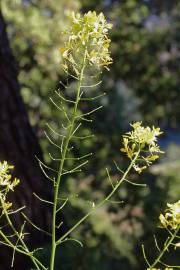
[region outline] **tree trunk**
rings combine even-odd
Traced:
[[[18,76],[16,63],[10,48],[7,36],[5,23],[2,16],[1,11],[0,12],[0,161],[6,160],[7,161],[15,166],[14,175],[20,179],[21,181],[19,185],[13,193],[12,191],[10,200],[13,201],[14,208],[17,208],[26,204],[26,213],[33,222],[39,226],[45,228],[50,220],[50,211],[45,208],[42,202],[35,198],[33,192],[47,199],[47,179],[45,183],[43,177],[36,160],[35,156],[41,157],[41,151],[37,141],[37,139],[29,123],[27,114],[20,93],[20,87],[18,83],[17,76]],[[0,244],[0,269],[10,269],[10,262],[7,258],[7,249],[5,254],[3,254],[5,249]],[[34,245],[41,242],[42,238],[38,232],[29,227],[27,231],[31,231],[31,244]],[[19,264],[13,269],[23,270],[27,269],[19,259]],[[17,226],[23,221],[16,215],[15,222]],[[27,260],[23,258],[25,262]]]

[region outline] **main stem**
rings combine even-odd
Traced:
[[[52,227],[52,244],[51,253],[50,266],[50,270],[54,270],[55,259],[57,243],[56,242],[56,215],[58,200],[59,190],[62,176],[64,165],[65,160],[68,148],[71,138],[74,128],[75,120],[77,112],[78,105],[80,100],[80,92],[83,79],[84,75],[84,71],[86,64],[86,56],[87,50],[85,49],[83,61],[82,66],[80,73],[79,80],[77,88],[76,99],[74,107],[73,116],[72,115],[71,123],[69,125],[67,137],[66,137],[61,159],[59,168],[58,173],[57,180],[55,184],[55,190],[53,208]]]
[[[141,150],[139,148],[139,150],[136,154],[134,158],[131,162],[126,171],[122,177],[117,184],[109,194],[101,201],[88,213],[82,218],[70,229],[55,243],[58,245],[71,233],[82,223],[92,214],[99,208],[103,205],[110,199],[120,186],[122,183],[126,178],[129,172],[133,166],[135,162],[138,157]]]

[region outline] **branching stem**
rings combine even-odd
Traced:
[[[103,205],[108,201],[110,200],[110,199],[118,189],[122,183],[126,178],[129,172],[133,166],[138,157],[141,150],[139,148],[139,150],[136,154],[134,158],[131,162],[127,169],[122,177],[114,187],[110,193],[101,201],[89,212],[82,218],[70,229],[56,242],[56,246],[57,245],[61,244],[63,240],[69,236],[69,234],[70,234],[82,223],[92,214],[99,208]]]

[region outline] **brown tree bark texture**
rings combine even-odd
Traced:
[[[6,26],[0,10],[0,161],[6,160],[15,166],[14,175],[19,178],[21,182],[14,192],[11,195],[10,201],[12,199],[15,209],[26,204],[26,213],[33,222],[41,227],[45,228],[50,220],[50,210],[44,207],[43,203],[34,197],[33,191],[43,197],[49,196],[47,190],[44,186],[47,182],[44,178],[37,163],[35,156],[41,157],[41,151],[36,137],[29,123],[27,113],[20,94],[20,88],[17,77],[18,77],[17,66],[9,45],[6,30]],[[8,254],[6,249],[0,245],[0,269],[6,270],[10,269],[10,262],[8,258]],[[31,231],[31,244],[34,245],[39,244],[43,240],[40,234],[29,227],[27,231]],[[14,269],[23,270],[27,270],[27,269],[20,259]],[[23,221],[17,215],[14,220],[17,226]]]

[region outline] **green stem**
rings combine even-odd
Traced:
[[[86,64],[86,58],[87,50],[85,49],[84,57],[82,66],[79,78],[78,86],[77,87],[76,100],[75,102],[73,114],[70,125],[69,126],[68,132],[64,146],[62,154],[62,157],[60,162],[60,166],[58,172],[57,180],[55,184],[55,190],[53,208],[52,228],[52,244],[51,253],[50,266],[50,270],[54,270],[55,258],[57,244],[56,243],[56,215],[58,200],[59,193],[59,189],[61,181],[64,165],[65,160],[67,152],[67,151],[71,138],[74,128],[75,121],[77,112],[78,105],[80,100],[80,92],[83,79],[84,75],[84,71]]]
[[[151,269],[157,265],[157,264],[160,260],[164,254],[168,249],[171,244],[177,235],[179,231],[180,227],[179,227],[175,230],[174,235],[173,233],[171,237],[160,253],[154,262],[150,267],[150,269]]]
[[[108,195],[100,202],[88,213],[82,218],[70,229],[56,242],[56,245],[58,245],[71,233],[84,221],[99,208],[107,202],[113,195],[120,186],[127,176],[129,172],[133,166],[133,165],[138,157],[141,150],[139,150],[136,154],[134,158],[131,162],[126,171],[122,177],[119,181],[118,183]]]

